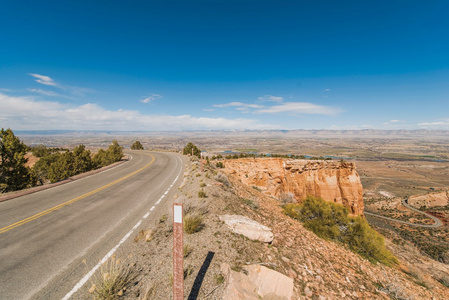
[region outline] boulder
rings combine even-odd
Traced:
[[[219,219],[225,222],[225,223],[234,233],[241,234],[248,238],[253,240],[257,240],[262,242],[269,243],[273,241],[273,234],[271,231],[271,229],[249,218],[239,215],[222,215]]]
[[[260,265],[251,265],[244,267],[245,273],[236,272],[231,270],[227,264],[221,264],[221,270],[227,279],[227,285],[223,297],[226,300],[253,299],[290,300],[293,295],[293,279],[290,278],[276,271],[272,270]]]

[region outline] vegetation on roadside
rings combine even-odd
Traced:
[[[189,155],[198,156],[196,157],[200,158],[201,152],[193,143],[189,142],[183,149],[183,154],[185,155]]]
[[[28,160],[25,158],[28,148],[18,137],[16,137],[11,129],[4,130],[3,127],[0,132],[0,193],[18,190],[32,186],[35,184],[36,180],[29,167],[25,166]]]
[[[309,196],[302,204],[285,204],[283,207],[285,213],[291,217],[302,222],[306,228],[312,231],[317,235],[322,238],[347,245],[354,252],[374,263],[379,262],[390,266],[396,264],[397,260],[390,251],[386,249],[384,238],[379,233],[372,229],[366,220],[358,216],[354,217],[348,215],[348,210],[344,206],[331,202]]]
[[[42,145],[31,148],[31,152],[39,159],[32,168],[25,165],[29,160],[25,157],[29,149],[18,137],[16,137],[11,129],[1,129],[0,134],[0,193],[8,192],[22,189],[42,184],[47,181],[52,183],[57,182],[78,174],[82,173],[108,165],[120,160],[124,154],[122,148],[115,139],[107,150],[100,149],[96,155],[94,155],[82,145],[75,147],[73,151],[57,148],[48,148]]]
[[[131,146],[131,150],[144,150],[144,148],[140,141],[135,141]]]
[[[92,277],[92,288],[88,291],[94,295],[94,299],[108,300],[117,299],[124,294],[127,286],[133,281],[136,276],[134,269],[129,265],[125,266],[121,263],[120,259],[116,259],[113,255],[113,257],[101,265],[99,272],[96,272]]]
[[[204,224],[203,223],[203,217],[207,212],[207,208],[204,206],[197,206],[185,205],[184,208],[184,216],[183,223],[184,231],[188,234],[192,234],[199,231],[203,228]]]
[[[66,179],[72,176],[93,170],[113,163],[120,160],[123,155],[122,148],[115,139],[107,150],[100,149],[96,155],[92,156],[91,152],[82,145],[77,146],[73,151],[66,151],[62,153],[56,152],[40,158],[40,160],[33,166],[33,172],[38,179],[38,183],[42,184],[47,180],[53,183]]]

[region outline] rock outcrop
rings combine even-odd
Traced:
[[[286,195],[292,195],[295,200],[300,202],[310,195],[321,198],[327,201],[332,201],[346,206],[353,215],[363,215],[364,208],[363,199],[363,188],[354,163],[334,161],[288,160],[277,158],[265,158],[253,159],[245,159],[227,160],[225,163],[225,172],[234,175],[244,183],[248,185],[257,187],[265,193],[278,198],[282,198]]]

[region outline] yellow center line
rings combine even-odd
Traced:
[[[2,228],[0,228],[0,234],[22,225],[39,218],[52,212],[60,209],[73,203],[92,195],[112,186],[133,176],[147,168],[151,166],[156,160],[154,156],[150,154],[145,154],[152,157],[152,160],[148,164],[141,168],[129,174],[106,185],[91,191],[85,194],[48,209],[10,225]]]

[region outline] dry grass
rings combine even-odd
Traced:
[[[183,254],[184,258],[188,257],[192,252],[193,250],[191,246],[187,244],[186,243],[183,247]]]
[[[290,192],[286,192],[288,193],[282,193],[279,198],[279,200],[282,204],[295,203],[297,202],[294,197],[294,194]]]
[[[183,221],[184,231],[189,234],[192,234],[199,231],[203,228],[204,224],[203,223],[203,217],[207,212],[207,207],[203,205],[204,206],[199,206],[185,205],[184,208],[184,219]]]
[[[151,285],[145,292],[144,296],[143,296],[142,300],[148,300],[153,299],[156,293],[158,285]]]
[[[91,279],[92,283],[92,287],[89,289],[89,293],[93,294],[94,299],[105,299],[109,300],[118,299],[118,297],[122,296],[126,290],[128,284],[132,282],[136,275],[133,267],[129,265],[122,265],[120,259],[117,259],[113,256],[101,266],[99,271],[94,274]]]
[[[138,235],[134,238],[134,242],[138,243],[137,242],[142,239],[143,240],[147,242],[149,242],[152,240],[155,233],[153,229],[149,229],[147,230],[140,230]]]
[[[184,229],[186,233],[191,234],[192,234],[201,230],[203,226],[203,219],[201,215],[197,214],[189,214],[184,216]]]

